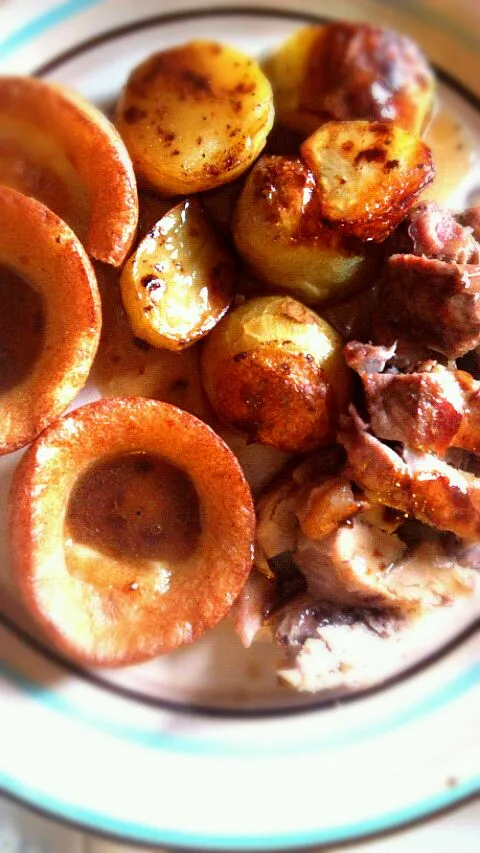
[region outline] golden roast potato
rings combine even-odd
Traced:
[[[391,120],[400,127],[415,134],[420,134],[427,124],[432,112],[434,96],[434,75],[419,47],[406,36],[385,28],[366,23],[340,21],[324,26],[309,26],[299,29],[266,60],[263,67],[272,84],[276,114],[280,123],[309,135],[323,123],[332,120]]]
[[[41,203],[12,189],[0,186],[0,454],[8,453],[27,444],[65,410],[86,382],[98,346],[101,324],[100,300],[94,271],[84,250],[71,229]]]
[[[93,258],[118,266],[124,261],[134,239],[138,216],[136,182],[128,152],[117,131],[103,114],[79,95],[55,84],[28,77],[0,77],[0,183],[36,198],[67,222]]]
[[[208,333],[226,312],[232,299],[236,275],[235,260],[222,241],[204,208],[195,198],[186,200],[169,211],[153,228],[141,242],[123,269],[120,281],[123,304],[135,335],[155,346],[175,350],[183,349]]]
[[[116,123],[131,155],[136,173],[140,180],[163,194],[187,194],[210,189],[234,179],[248,168],[262,150],[273,122],[273,107],[271,86],[258,64],[250,57],[233,48],[208,41],[196,41],[153,54],[133,70],[117,106]]]
[[[222,419],[235,428],[248,434],[251,441],[257,441],[288,452],[305,451],[319,446],[331,437],[338,415],[348,399],[349,383],[348,371],[342,353],[342,340],[329,324],[307,307],[288,296],[264,296],[249,300],[229,313],[204,341],[201,362],[203,384],[213,408]]]
[[[389,122],[346,121],[325,123],[301,145],[301,154],[316,181],[322,217],[345,233],[363,240],[384,240],[404,217],[418,195],[434,179],[435,171],[431,150],[422,140]]]
[[[314,177],[307,167],[298,159],[272,155],[261,157],[250,173],[238,201],[233,218],[233,235],[238,250],[253,273],[262,279],[271,289],[286,291],[310,305],[316,305],[327,299],[359,288],[369,280],[371,265],[365,246],[357,240],[348,239],[339,228],[327,226],[322,218]]]
[[[28,609],[58,647],[72,658],[97,666],[121,666],[151,658],[195,640],[224,616],[243,587],[251,568],[255,520],[251,494],[237,460],[221,439],[207,425],[181,410],[157,401],[131,397],[98,401],[78,409],[53,423],[28,449],[15,474],[9,501],[9,523],[14,575]]]

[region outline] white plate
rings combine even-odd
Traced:
[[[0,736],[0,789],[56,817],[102,833],[138,842],[205,849],[271,849],[335,843],[387,830],[460,802],[480,790],[478,721],[480,708],[480,661],[478,643],[478,602],[470,602],[443,613],[432,622],[420,648],[404,647],[391,663],[387,679],[368,692],[334,701],[330,696],[299,696],[277,685],[271,664],[276,652],[266,643],[244,652],[226,622],[194,646],[145,665],[117,672],[83,672],[62,659],[41,640],[10,593],[5,530],[0,527]],[[287,2],[263,2],[261,10],[243,5],[164,2],[160,10],[158,1],[76,0],[35,4],[18,0],[3,5],[0,23],[0,67],[2,72],[31,73],[43,66],[46,77],[72,85],[100,104],[108,103],[118,91],[129,69],[152,50],[198,37],[218,39],[257,55],[277,44],[308,16],[333,14],[330,3],[304,0],[291,11]],[[476,33],[480,25],[456,6],[407,2],[389,5],[338,0],[334,15],[387,22],[414,35],[444,73],[440,97],[478,140],[480,131]],[[1,502],[5,502],[10,476],[19,454],[4,458],[0,464]],[[457,186],[458,203],[476,187],[472,184]],[[89,389],[80,399],[94,398],[95,389]]]

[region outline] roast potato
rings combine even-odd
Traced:
[[[120,282],[123,303],[135,335],[155,346],[179,351],[190,345],[210,331],[228,309],[233,294],[236,272],[235,261],[218,236],[206,212],[195,198],[186,200],[169,211],[144,238],[123,269]]]
[[[157,401],[131,397],[97,401],[81,408],[56,421],[30,446],[15,474],[9,501],[9,524],[14,576],[30,611],[57,646],[71,657],[93,665],[119,666],[145,660],[197,639],[227,613],[245,582],[252,564],[254,513],[251,495],[237,460],[221,439],[206,425],[182,410]]]
[[[101,325],[100,300],[95,275],[85,251],[69,227],[41,203],[7,187],[0,187],[0,333],[0,454],[8,453],[27,444],[65,410],[86,382],[98,344]]]
[[[38,199],[69,224],[91,256],[98,260],[118,266],[124,261],[134,239],[138,216],[136,182],[128,152],[117,131],[101,112],[78,95],[62,87],[32,78],[0,77],[0,183]]]
[[[360,242],[346,238],[339,228],[327,227],[322,220],[320,208],[313,175],[300,160],[273,155],[261,157],[250,173],[238,201],[233,218],[233,235],[238,250],[252,271],[273,289],[286,291],[309,305],[316,305],[327,299],[361,287],[369,278],[371,264],[365,248]]]
[[[338,21],[326,26],[308,26],[297,31],[266,60],[263,67],[272,84],[277,118],[284,125],[307,134],[314,132],[324,121],[361,119],[372,120],[392,120],[405,130],[418,134],[424,129],[431,114],[434,94],[434,77],[426,59],[415,43],[405,36],[388,29],[365,23],[355,23]]]
[[[248,434],[249,438],[288,452],[305,451],[317,447],[330,438],[340,409],[344,408],[349,392],[349,377],[342,353],[342,340],[329,325],[310,309],[288,296],[264,296],[249,300],[229,313],[206,339],[202,352],[201,365],[203,384],[213,408],[221,418],[235,428]]]
[[[209,189],[232,180],[244,172],[262,150],[273,121],[272,87],[256,62],[238,50],[209,41],[195,41],[153,54],[133,70],[117,106],[116,123],[131,155],[137,176],[146,184],[165,194],[187,194]]]
[[[346,122],[329,122],[323,125],[301,145],[301,155],[314,175],[320,200],[320,215],[347,234],[365,240],[383,241],[404,217],[420,192],[433,180],[435,172],[431,150],[423,141],[389,122],[350,121]]]

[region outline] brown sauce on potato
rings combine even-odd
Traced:
[[[113,575],[117,582],[132,577],[133,592],[141,580],[142,563],[155,560],[168,566],[182,563],[195,551],[201,529],[200,512],[198,497],[192,482],[184,472],[163,458],[145,453],[134,453],[105,459],[88,469],[80,478],[70,496],[65,527],[67,562],[71,575],[88,579],[91,572],[93,584],[102,583],[102,574],[112,582],[112,559],[117,564]],[[96,557],[93,561],[89,557],[93,551]],[[83,560],[82,549],[88,549]],[[152,568],[150,562],[144,568]]]
[[[5,393],[26,378],[32,369],[43,345],[44,337],[44,315],[42,297],[28,283],[7,267],[0,267],[0,393]]]

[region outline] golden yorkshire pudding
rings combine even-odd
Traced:
[[[149,399],[134,397],[97,401],[64,416],[46,430],[28,449],[15,474],[10,496],[9,517],[14,573],[29,609],[57,645],[70,656],[93,665],[120,666],[151,658],[193,641],[223,618],[240,592],[251,569],[254,532],[254,511],[250,491],[236,458],[220,438],[203,422],[174,406]]]
[[[117,131],[103,114],[79,95],[57,85],[26,77],[0,77],[0,183],[14,188],[41,201],[69,224],[93,258],[118,266],[123,262],[131,246],[137,226],[138,206],[135,177],[128,153]]]
[[[133,70],[117,106],[116,123],[130,153],[139,180],[166,195],[185,194],[207,190],[231,181],[246,171],[262,150],[273,123],[273,103],[270,83],[256,62],[238,50],[209,41],[196,41],[153,54]]]
[[[85,251],[69,227],[42,204],[7,187],[0,187],[0,420],[2,426],[0,440],[0,454],[8,453],[27,444],[66,408],[86,382],[98,344],[101,326],[100,299],[94,272]]]

